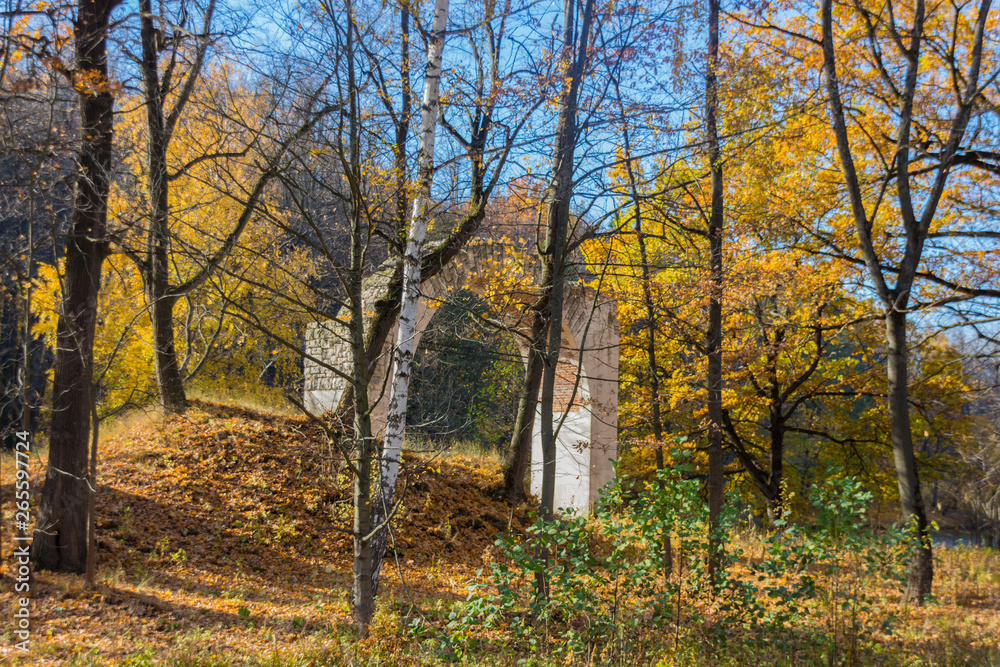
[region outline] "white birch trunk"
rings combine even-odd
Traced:
[[[433,159],[445,30],[448,16],[449,0],[436,0],[427,56],[421,116],[418,157],[418,189],[415,194],[409,225],[407,245],[403,258],[403,279],[400,309],[393,360],[392,379],[383,452],[380,469],[380,485],[374,512],[376,520],[380,523],[386,520],[393,505],[402,449],[416,328],[416,319],[421,279],[421,265],[428,222],[428,213],[433,172]],[[383,531],[374,538],[375,558],[373,577],[376,587],[385,550],[387,531]]]

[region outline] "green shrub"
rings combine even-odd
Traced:
[[[452,612],[446,644],[454,656],[475,646],[478,628],[498,630],[515,650],[551,655],[599,657],[603,663],[638,663],[647,650],[688,645],[695,636],[710,636],[720,645],[735,639],[751,647],[786,642],[789,633],[810,616],[823,631],[832,663],[842,654],[855,661],[863,634],[892,620],[878,609],[872,592],[880,582],[900,584],[906,535],[898,526],[882,533],[869,527],[864,516],[872,497],[857,480],[832,470],[826,482],[814,488],[810,500],[816,511],[812,526],[791,525],[787,511],[779,522],[781,529],[764,538],[763,558],[752,559],[732,544],[727,549],[723,571],[713,583],[706,576],[708,510],[699,495],[700,481],[684,477],[692,468],[684,464],[658,472],[654,481],[619,478],[607,488],[592,520],[567,512],[549,521],[538,518],[521,536],[500,535],[495,543],[500,554],[483,580],[477,583],[462,611]],[[728,534],[737,525],[734,512],[724,515],[721,528]],[[668,572],[665,545],[672,547],[672,568]]]

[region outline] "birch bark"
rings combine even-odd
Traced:
[[[373,513],[373,525],[377,531],[373,537],[373,587],[376,592],[388,536],[386,528],[378,529],[379,525],[388,521],[394,501],[403,443],[409,387],[415,343],[417,309],[421,279],[421,266],[427,229],[434,164],[433,159],[436,127],[439,107],[439,92],[445,29],[448,16],[449,0],[436,0],[432,25],[428,47],[421,115],[418,155],[418,189],[415,195],[410,218],[406,249],[403,258],[403,281],[401,302],[393,360],[392,380],[384,446],[381,459],[379,488]]]

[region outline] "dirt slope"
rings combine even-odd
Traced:
[[[159,654],[171,647],[183,651],[186,642],[205,647],[205,631],[219,650],[263,650],[283,634],[286,641],[349,624],[351,537],[334,529],[351,525],[350,479],[316,427],[308,420],[201,402],[187,414],[136,426],[102,443],[98,506],[98,552],[101,584],[97,591],[84,591],[80,577],[40,573],[33,588],[36,662],[56,661],[93,652],[97,663],[146,649]],[[394,523],[395,550],[385,570],[385,591],[397,599],[433,600],[464,595],[464,584],[484,562],[498,532],[526,521],[523,508],[512,514],[508,503],[497,500],[500,477],[496,464],[467,457],[441,458],[411,453],[405,503]],[[13,588],[7,579],[0,598],[6,608]],[[36,488],[41,484],[42,461],[33,462]],[[5,507],[10,507],[11,487],[3,488]],[[2,632],[10,631],[8,619],[3,618]]]

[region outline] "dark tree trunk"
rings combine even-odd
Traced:
[[[588,56],[588,46],[594,10],[594,0],[585,0],[579,32],[576,28],[576,4],[574,0],[564,0],[564,23],[560,58],[565,67],[559,98],[559,112],[553,149],[553,172],[545,194],[546,212],[546,234],[544,247],[538,250],[542,267],[541,297],[535,307],[535,315],[543,317],[547,340],[542,357],[542,373],[539,409],[542,473],[540,518],[549,520],[554,516],[557,435],[553,421],[553,406],[556,374],[561,348],[565,270],[565,256],[570,214],[569,208],[573,194],[574,155],[578,138],[577,115],[579,93]],[[548,548],[536,548],[536,559],[544,564],[536,573],[536,597],[546,598],[549,594],[548,575]]]
[[[644,304],[646,312],[646,351],[647,370],[650,379],[651,403],[651,423],[655,441],[657,470],[662,471],[665,467],[663,447],[663,426],[660,405],[660,390],[655,340],[656,326],[655,307],[651,290],[651,272],[642,224],[642,219],[638,200],[635,204],[637,210],[635,227],[640,253]],[[662,536],[661,550],[663,571],[666,577],[670,576],[673,564],[671,535],[667,533]],[[661,492],[665,492],[664,486],[661,481]]]
[[[79,92],[81,135],[71,228],[67,238],[63,295],[57,330],[57,341],[54,366],[52,419],[48,465],[32,547],[32,558],[40,569],[83,572],[86,566],[88,473],[93,345],[102,264],[106,253],[106,226],[111,164],[113,121],[113,100],[107,76],[107,54],[106,43],[110,14],[117,0],[80,0],[75,27],[75,68],[82,73],[92,73],[94,85]]]
[[[535,416],[542,375],[544,334],[546,330],[547,310],[542,303],[534,312],[523,381],[519,399],[517,413],[509,450],[506,457],[503,470],[505,493],[513,504],[525,498],[524,478],[527,472],[530,461]]]
[[[412,95],[410,83],[409,60],[410,6],[405,0],[400,4],[400,79],[401,89],[400,112],[395,123],[395,142],[393,147],[395,164],[396,190],[396,213],[395,217],[396,235],[394,242],[398,244],[400,257],[405,246],[407,216],[409,209],[408,187],[409,183],[407,163],[407,142],[409,135],[411,113]]]
[[[931,591],[933,572],[931,545],[925,509],[919,485],[908,412],[906,325],[905,314],[921,260],[923,248],[963,141],[974,108],[981,98],[979,85],[991,0],[981,0],[966,60],[968,71],[953,71],[958,107],[938,160],[933,180],[920,202],[923,211],[918,215],[912,191],[911,151],[913,147],[914,107],[922,67],[921,60],[926,14],[925,2],[918,0],[915,4],[911,28],[900,31],[891,25],[891,35],[901,44],[907,31],[907,63],[899,83],[897,99],[899,116],[893,172],[906,242],[902,257],[896,261],[896,284],[891,288],[872,237],[874,219],[869,217],[848,134],[846,114],[838,77],[832,0],[821,0],[823,68],[832,127],[862,256],[877,294],[886,308],[887,341],[889,352],[887,371],[890,432],[903,516],[913,522],[919,538],[909,575],[907,599],[919,605]],[[884,74],[881,52],[873,42],[868,54]]]
[[[891,439],[901,504],[904,520],[910,522],[921,542],[915,551],[909,572],[906,597],[911,603],[922,604],[925,596],[930,594],[933,576],[933,564],[929,528],[915,460],[909,416],[908,391],[908,357],[905,312],[893,310],[886,315],[886,325],[888,349],[887,367],[888,387],[888,409]]]
[[[175,345],[174,318],[174,308],[176,297],[162,294],[154,287],[149,297],[153,334],[155,368],[161,404],[165,414],[182,413],[189,406],[179,368]]]
[[[783,443],[776,443],[772,440],[770,456],[770,472],[767,486],[760,490],[765,497],[766,509],[769,526],[774,528],[778,520],[782,518],[782,514],[784,510],[783,484]]]
[[[785,424],[782,408],[781,388],[777,377],[777,350],[768,356],[769,386],[769,433],[770,439],[768,484],[764,493],[766,502],[769,525],[774,528],[776,520],[781,518],[783,507],[782,489]],[[782,337],[783,329],[776,333],[776,348]],[[822,352],[817,347],[817,358]]]
[[[708,455],[709,539],[708,569],[709,579],[714,582],[721,565],[724,546],[719,532],[724,496],[724,481],[722,391],[722,299],[723,277],[723,184],[717,121],[718,103],[717,76],[719,40],[719,0],[709,0],[709,32],[706,83],[706,128],[711,180],[711,206],[708,227],[710,262],[710,292],[706,343],[707,357]]]
[[[561,347],[561,336],[564,284],[563,254],[565,249],[567,216],[566,223],[550,222],[550,239],[547,245],[547,254],[543,258],[543,289],[549,290],[543,300],[548,303],[547,324],[547,341],[542,365],[541,398],[539,411],[542,466],[541,515],[544,519],[552,519],[555,510],[554,501],[556,470],[556,435],[553,422],[556,373]],[[560,216],[560,204],[565,206],[568,215],[568,199],[550,204],[549,215],[557,221]]]
[[[637,243],[640,251],[640,262],[643,302],[646,317],[644,329],[646,334],[645,349],[647,368],[650,386],[650,421],[655,441],[655,450],[657,470],[662,471],[665,466],[663,439],[664,428],[661,413],[661,403],[656,346],[656,328],[657,324],[656,307],[652,293],[652,269],[649,260],[643,223],[643,204],[639,195],[636,179],[631,160],[632,153],[630,136],[627,123],[624,123],[622,134],[626,157],[625,165],[629,180],[632,201],[635,211],[635,230]],[[673,566],[671,535],[667,531],[662,537],[661,552],[664,575],[669,578]],[[619,88],[616,82],[615,90],[620,112],[623,120],[626,115]],[[661,482],[661,492],[665,492],[665,485]]]
[[[783,477],[783,456],[785,425],[786,416],[781,416],[781,403],[774,403],[770,406],[769,447],[769,461],[766,467],[758,464],[748,451],[746,444],[737,432],[727,412],[723,412],[723,423],[734,452],[742,467],[763,497],[765,501],[769,524],[773,527],[777,519],[781,518],[783,499],[782,481]]]
[[[363,217],[363,203],[359,198],[361,178],[360,136],[361,124],[355,68],[353,3],[349,0],[346,4],[348,25],[345,48],[347,70],[349,110],[346,120],[349,134],[346,175],[351,181],[349,208],[351,228],[350,262],[347,289],[350,306],[350,331],[352,350],[353,429],[354,433],[353,451],[355,458],[350,462],[354,469],[353,512],[353,560],[352,611],[360,636],[366,638],[374,613],[375,585],[372,533],[373,525],[373,471],[378,455],[376,444],[372,435],[368,388],[370,376],[366,354],[365,307],[363,300],[363,284],[365,237]]]
[[[782,513],[784,509],[783,484],[784,423],[780,413],[780,405],[776,411],[772,404],[770,433],[771,439],[770,447],[768,485],[764,492],[769,525],[774,528],[778,520],[782,518]]]
[[[561,349],[565,271],[565,256],[571,205],[576,144],[579,136],[577,121],[578,99],[588,58],[590,32],[594,11],[594,0],[585,0],[578,31],[576,24],[576,9],[574,0],[565,0],[562,48],[562,59],[566,67],[566,77],[560,95],[559,113],[553,150],[553,175],[546,193],[546,243],[541,255],[542,271],[542,301],[547,308],[547,341],[542,372],[541,400],[539,412],[542,459],[542,484],[541,515],[550,519],[554,511],[554,497],[556,466],[556,435],[553,420],[553,404],[557,367]]]
[[[170,261],[169,190],[167,168],[168,135],[164,119],[164,102],[158,67],[158,32],[151,11],[150,0],[140,0],[142,57],[141,66],[144,84],[147,127],[147,154],[149,213],[149,225],[146,260],[143,273],[152,323],[154,363],[161,404],[166,414],[181,412],[188,406],[175,349],[173,314],[176,297],[170,294]]]

